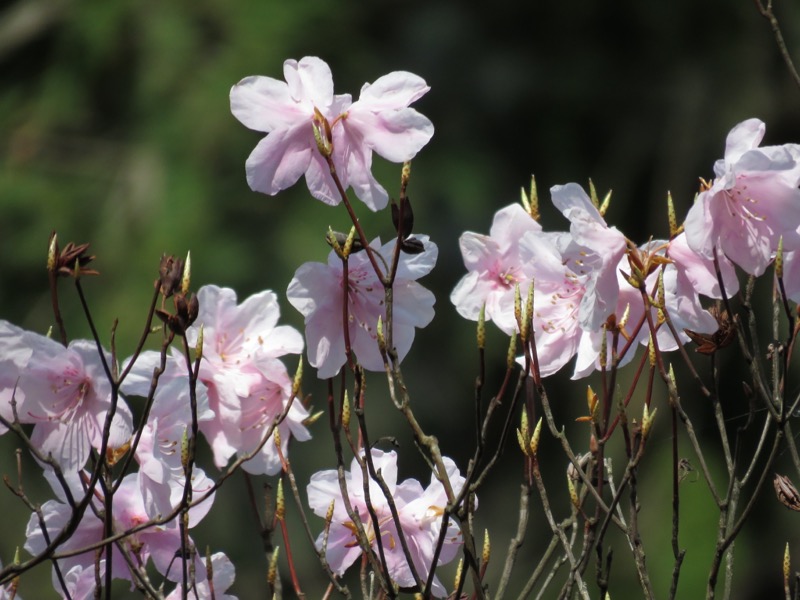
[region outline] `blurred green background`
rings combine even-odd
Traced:
[[[393,70],[409,70],[425,78],[432,90],[415,106],[435,123],[436,135],[414,163],[411,186],[418,232],[430,234],[440,249],[439,265],[423,283],[437,294],[437,319],[419,334],[404,369],[423,424],[464,469],[472,446],[472,384],[476,375],[473,325],[458,319],[447,295],[464,272],[457,243],[463,230],[488,231],[494,211],[516,200],[534,172],[541,190],[545,228],[564,229],[564,222],[548,203],[549,186],[592,178],[602,192],[613,187],[615,197],[607,218],[637,242],[668,235],[665,198],[670,189],[680,216],[688,210],[700,176],[709,178],[731,126],[754,115],[767,122],[766,144],[800,141],[800,93],[791,83],[767,23],[749,0],[681,0],[662,2],[568,0],[548,3],[497,0],[493,2],[308,0],[245,2],[217,0],[18,0],[2,4],[0,23],[0,317],[41,332],[52,323],[44,264],[49,233],[56,229],[61,241],[90,242],[101,277],[85,282],[96,320],[107,339],[113,319],[119,318],[118,347],[124,356],[138,335],[161,253],[192,254],[193,285],[212,283],[237,289],[240,299],[268,287],[280,294],[285,321],[301,329],[302,320],[285,300],[284,292],[296,266],[308,260],[324,261],[328,250],[322,238],[329,225],[346,231],[347,215],[311,199],[303,182],[273,199],[248,190],[243,162],[262,135],[246,129],[229,114],[228,89],[245,75],[260,74],[282,79],[283,60],[316,54],[331,64],[337,92],[357,94],[362,84]],[[194,534],[199,547],[228,553],[238,568],[234,594],[242,598],[265,598],[265,561],[240,478],[221,491],[215,511]],[[797,516],[778,506],[768,489],[737,547],[735,598],[759,597],[780,585],[780,565],[785,542],[800,556]],[[641,470],[644,542],[658,595],[666,595],[671,568],[667,410]],[[682,547],[689,547],[678,596],[702,596],[713,547],[716,514],[703,482],[684,485]],[[514,524],[521,459],[513,446],[482,494],[477,527],[491,529],[495,555],[489,581],[494,582]],[[395,436],[400,444],[400,476],[427,479],[407,433],[386,399],[380,376],[369,378],[372,437]],[[315,442],[294,449],[293,458],[301,488],[315,470],[334,467],[324,419],[314,427]],[[7,517],[0,526],[0,559],[7,564],[23,538],[27,514],[10,493],[0,491],[0,506]],[[569,383],[569,367],[549,387],[561,422],[568,425],[585,410],[585,382]],[[551,534],[535,509],[513,592],[529,574]],[[546,438],[544,466],[560,517],[569,512],[563,484],[564,460],[554,441]],[[610,588],[614,598],[635,597],[635,576],[619,539]],[[778,0],[776,8],[790,49],[800,58],[800,5]],[[308,598],[320,597],[325,583],[298,533],[295,543]],[[61,295],[71,338],[88,335],[76,299],[65,285]],[[498,387],[506,341],[492,333],[487,397]],[[22,577],[21,594],[27,599],[45,597],[49,566]],[[370,236],[392,234],[388,215],[361,212]],[[376,159],[375,174],[396,195],[399,168]],[[324,389],[308,370],[306,385],[316,408],[324,407]],[[710,421],[706,406],[694,403],[688,384],[685,401],[701,425]],[[728,415],[740,414],[747,404],[733,391]],[[4,435],[0,451],[9,458],[17,442]],[[33,486],[37,469],[28,466],[25,479]]]

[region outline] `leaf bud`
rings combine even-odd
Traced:
[[[190,289],[191,275],[191,255],[189,250],[184,263],[183,272],[181,280],[181,286],[180,291],[184,296],[188,295]]]
[[[275,516],[276,520],[281,521],[285,520],[285,499],[283,487],[283,478],[278,478],[278,482],[276,494],[276,503]]]
[[[478,349],[483,350],[485,347],[486,330],[485,323],[485,302],[481,307],[478,320],[477,327],[477,343]]]
[[[580,509],[580,503],[579,498],[575,484],[572,478],[568,474],[567,481],[570,500],[572,504],[576,509]]]
[[[532,435],[530,441],[530,450],[533,456],[537,455],[541,432],[542,426],[542,419],[541,416],[535,427]]]
[[[332,144],[332,134],[330,125],[328,121],[316,107],[314,109],[314,116],[312,122],[313,135],[318,149],[324,158],[329,158],[332,154],[333,149]]]
[[[342,406],[342,424],[345,429],[349,428],[351,413],[350,401],[346,390]]]
[[[292,389],[292,395],[296,396],[299,394],[302,382],[303,376],[303,361],[302,356],[299,359],[297,368],[295,374],[293,378]]]
[[[482,549],[482,562],[484,566],[489,562],[491,553],[491,545],[488,528],[485,531],[483,546]]]
[[[783,571],[784,583],[788,588],[788,584],[790,576],[791,566],[789,546],[788,541],[785,547],[785,549],[783,560]]]
[[[507,360],[506,364],[508,369],[512,369],[514,365],[515,361],[517,342],[517,336],[516,331],[510,335],[509,345],[507,353]]]
[[[454,589],[457,589],[461,580],[463,571],[463,566],[464,562],[462,557],[458,562],[454,578],[454,586],[453,584]]]
[[[274,587],[277,579],[278,565],[279,548],[277,545],[274,549],[270,558],[267,576],[267,581],[270,587]]]
[[[196,359],[201,360],[203,356],[204,336],[204,325],[201,324],[198,330],[197,338],[195,348]]]
[[[641,429],[642,435],[642,440],[645,441],[648,436],[654,420],[655,416],[657,412],[657,407],[651,413],[648,406],[645,402],[644,406]]]
[[[521,188],[521,201],[522,205],[526,211],[537,223],[540,219],[538,195],[535,177],[532,173],[531,177],[530,190],[529,194],[526,194],[525,188]]]
[[[382,315],[379,315],[376,327],[376,336],[379,350],[382,356],[385,356],[386,352],[386,342],[384,334],[383,327]]]
[[[47,268],[48,272],[53,273],[57,272],[58,254],[57,234],[54,230],[51,234],[49,244],[47,258]]]

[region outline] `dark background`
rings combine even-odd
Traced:
[[[636,242],[668,235],[665,197],[670,189],[680,218],[688,209],[701,177],[710,178],[731,126],[754,115],[767,122],[767,145],[800,140],[800,94],[789,78],[768,25],[748,0],[508,2],[274,0],[258,2],[211,0],[17,0],[0,8],[0,317],[44,333],[52,321],[44,266],[49,232],[57,230],[61,241],[91,242],[102,277],[85,283],[97,323],[107,336],[114,318],[119,318],[118,347],[124,356],[138,335],[161,253],[192,254],[193,285],[212,283],[237,289],[240,299],[268,287],[280,295],[285,321],[301,329],[302,319],[284,299],[294,269],[306,260],[326,260],[325,229],[347,229],[347,215],[311,200],[303,183],[273,198],[250,192],[244,178],[244,161],[262,134],[248,131],[229,114],[228,91],[243,76],[258,74],[281,78],[283,60],[316,54],[331,64],[337,92],[357,95],[361,85],[393,70],[409,70],[425,78],[432,90],[415,106],[435,123],[435,137],[414,162],[411,187],[418,232],[430,234],[440,247],[439,265],[423,282],[437,295],[437,317],[418,337],[404,369],[423,424],[464,469],[471,447],[472,383],[476,374],[473,325],[458,318],[447,296],[464,271],[456,241],[463,230],[488,231],[494,211],[516,200],[533,172],[540,186],[545,228],[562,230],[566,225],[549,204],[549,186],[592,178],[601,192],[615,190],[608,219]],[[776,504],[769,490],[736,546],[735,598],[755,597],[779,585],[784,544],[799,554],[796,517]],[[226,551],[238,567],[234,594],[242,598],[265,598],[265,565],[240,478],[221,491],[215,511],[194,534],[199,546]],[[668,419],[665,407],[641,473],[644,541],[656,591],[665,596],[671,574]],[[718,518],[702,481],[683,487],[682,547],[689,547],[679,597],[703,595]],[[515,517],[521,459],[514,445],[482,494],[477,527],[491,529],[494,554],[489,580],[495,583]],[[398,437],[401,477],[426,477],[408,435],[385,396],[379,376],[370,377],[372,435]],[[314,470],[333,467],[328,433],[321,420],[314,430],[315,442],[294,448],[293,459],[302,488]],[[585,382],[569,383],[570,365],[550,385],[559,420],[568,425],[585,410]],[[0,559],[7,564],[23,540],[27,513],[11,495],[0,491],[0,507],[10,516],[0,528]],[[542,441],[543,462],[558,516],[568,512],[563,481],[564,457],[550,438]],[[518,567],[520,582],[528,576],[550,536],[534,495],[529,536]],[[636,584],[624,543],[618,542],[610,593],[623,599]],[[780,1],[776,7],[791,52],[800,53],[800,6]],[[296,546],[309,599],[320,596],[325,585],[298,533]],[[506,340],[491,332],[488,394],[498,387]],[[71,337],[89,334],[67,285],[61,295]],[[49,566],[22,578],[22,597],[39,598],[49,579]],[[370,236],[392,234],[388,214],[368,215],[358,206]],[[376,159],[375,175],[396,195],[399,168]],[[689,384],[683,398],[701,425],[711,419]],[[324,407],[324,391],[309,368],[305,386],[317,408]],[[736,418],[746,404],[733,391],[725,414]],[[0,450],[8,458],[17,443],[5,435]],[[25,472],[31,487],[38,478],[35,466]]]

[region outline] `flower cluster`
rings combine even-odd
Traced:
[[[113,495],[114,533],[132,532],[116,547],[111,569],[113,578],[135,579],[122,551],[142,569],[151,559],[162,576],[179,582],[181,571],[175,557],[181,546],[177,515],[186,497],[187,465],[184,447],[194,418],[211,446],[217,467],[223,468],[234,454],[242,458],[245,471],[275,475],[282,467],[275,443],[269,443],[274,431],[280,431],[281,451],[286,455],[290,439],[306,440],[311,437],[303,423],[309,414],[299,401],[295,402],[291,380],[280,358],[285,354],[302,352],[302,336],[290,327],[277,325],[279,309],[273,292],[262,292],[237,305],[234,291],[209,285],[198,291],[200,307],[197,324],[187,331],[188,344],[197,344],[201,326],[205,335],[198,380],[192,393],[191,367],[184,354],[174,349],[171,354],[147,351],[126,360],[118,370],[108,352],[99,352],[96,343],[78,339],[66,347],[48,338],[0,321],[0,415],[4,432],[15,423],[34,425],[30,443],[42,462],[51,461],[70,485],[65,490],[48,464],[45,472],[59,500],[50,500],[41,507],[47,538],[34,514],[28,526],[27,550],[37,554],[72,519],[76,501],[89,493],[95,506],[87,508],[62,550],[78,551],[104,539],[107,525],[100,516],[105,509],[104,493],[86,488],[92,473],[83,470],[92,451],[103,451],[112,465],[132,450],[140,469],[116,483]],[[95,551],[89,550],[56,562],[63,582],[54,587],[72,598],[93,597],[96,584]],[[214,482],[196,465],[191,472],[191,496],[197,501],[189,511],[188,527],[193,527],[212,509]],[[134,436],[132,413],[128,404],[136,397],[152,399],[139,436]],[[222,581],[233,581],[233,567],[223,555],[216,556]],[[206,570],[199,557],[195,570],[199,587]],[[111,383],[118,372],[127,373],[119,389]]]
[[[786,250],[784,274],[789,298],[800,294],[793,258],[800,233],[800,147],[794,144],[757,148],[765,130],[762,122],[752,119],[736,126],[729,135],[725,155],[714,167],[717,177],[712,183],[705,183],[686,219],[684,231],[669,241],[651,242],[638,249],[615,228],[608,226],[594,203],[576,183],[551,188],[552,201],[571,224],[568,232],[547,233],[521,206],[513,205],[498,211],[489,236],[468,232],[461,236],[460,244],[467,273],[450,296],[460,315],[476,321],[483,306],[486,318],[510,335],[519,328],[513,308],[517,285],[523,294],[534,284],[534,311],[532,320],[541,376],[555,373],[577,355],[573,377],[584,377],[604,363],[609,365],[616,335],[626,343],[649,344],[651,330],[647,323],[653,322],[660,350],[670,351],[689,339],[685,330],[706,335],[717,330],[717,321],[700,303],[699,295],[717,299],[737,293],[738,283],[732,262],[754,276],[762,273],[775,256],[780,240]],[[662,322],[667,314],[673,323],[675,334]],[[620,357],[620,366],[634,357],[632,351]],[[604,346],[608,355],[603,362],[599,354]],[[661,286],[661,300],[652,301]]]
[[[375,472],[380,474],[389,494],[387,498],[378,482],[372,478],[365,484],[364,473],[367,468],[365,454],[353,459],[350,470],[344,473],[345,498],[336,470],[320,471],[313,475],[308,486],[308,501],[312,511],[325,518],[333,501],[333,512],[327,537],[326,559],[334,572],[341,574],[362,555],[357,533],[358,527],[351,518],[351,513],[358,519],[372,550],[377,554],[380,545],[390,577],[400,587],[412,587],[416,584],[409,565],[409,558],[422,582],[426,581],[433,564],[434,553],[440,536],[444,512],[448,502],[443,484],[433,475],[426,489],[414,478],[397,483],[397,453],[371,449],[371,458]],[[461,535],[455,523],[450,519],[436,565],[446,564],[454,559],[461,544]],[[456,495],[460,492],[464,479],[451,459],[444,458],[447,475]],[[432,587],[433,594],[438,597],[446,595],[445,586],[434,576]],[[317,548],[322,549],[325,537],[322,533],[317,540]],[[390,503],[394,505],[399,519],[393,518]],[[377,519],[377,527],[371,511]]]

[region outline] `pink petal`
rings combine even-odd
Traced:
[[[240,122],[250,129],[269,133],[274,130],[281,129],[287,129],[301,121],[310,121],[313,113],[309,107],[299,104],[290,96],[289,89],[286,83],[269,77],[257,76],[251,76],[243,79],[231,88],[230,95],[231,112]]]
[[[259,142],[246,161],[247,181],[252,190],[272,195],[293,185],[307,170],[311,161],[314,142],[310,122],[297,125],[291,129],[275,131]]]

